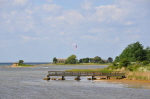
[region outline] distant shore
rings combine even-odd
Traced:
[[[24,67],[37,67],[33,65],[34,66],[4,66],[1,68],[11,68]]]
[[[93,63],[86,63],[74,64],[69,64],[57,63],[56,64],[52,63],[50,64],[44,64],[47,65],[60,65],[73,66],[87,66],[85,65],[90,66],[109,66],[111,64],[105,64]]]

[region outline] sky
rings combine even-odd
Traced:
[[[67,58],[71,55],[76,55],[78,60],[79,59],[88,57],[93,59],[96,55],[106,60],[111,56],[114,60],[116,56],[120,55],[127,45],[134,43],[138,41],[145,47],[150,46],[150,0],[0,0],[0,62],[17,62],[20,60],[24,60],[24,62],[52,62],[54,57],[59,58]],[[77,44],[78,49],[74,50],[74,46],[71,44]]]

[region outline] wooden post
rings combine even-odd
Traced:
[[[62,80],[66,80],[65,79],[64,77],[66,76],[62,76]]]
[[[95,76],[92,76],[92,80],[93,80]]]
[[[107,76],[107,79],[110,79],[110,76]]]

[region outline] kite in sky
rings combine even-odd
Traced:
[[[77,45],[75,44],[71,44],[75,46],[74,50],[78,49],[77,48]]]

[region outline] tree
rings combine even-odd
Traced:
[[[119,62],[120,60],[119,61],[119,56],[116,56],[114,62]]]
[[[83,58],[83,62],[85,63],[89,63],[89,58],[87,57],[88,58]]]
[[[130,63],[130,61],[126,58],[122,59],[120,62],[120,66],[127,67]]]
[[[77,61],[76,56],[77,55],[72,55],[67,58],[67,63],[72,64],[76,64]]]
[[[145,49],[146,53],[146,59],[149,63],[150,61],[150,47],[148,47]]]
[[[53,59],[53,63],[55,63],[56,65],[57,61],[56,57],[55,56]]]
[[[81,59],[80,58],[79,63],[83,63],[83,59]]]
[[[108,63],[109,63],[113,62],[113,58],[110,57],[107,59]]]
[[[99,63],[101,60],[102,59],[98,56],[97,56],[93,59],[94,61],[94,63]]]
[[[126,58],[130,61],[134,62],[138,61],[142,61],[146,60],[146,53],[144,49],[143,48],[142,44],[141,44],[138,42],[131,44],[126,47],[120,55],[119,58],[121,60],[125,58]]]
[[[23,64],[24,61],[23,60],[19,60],[19,64]]]

